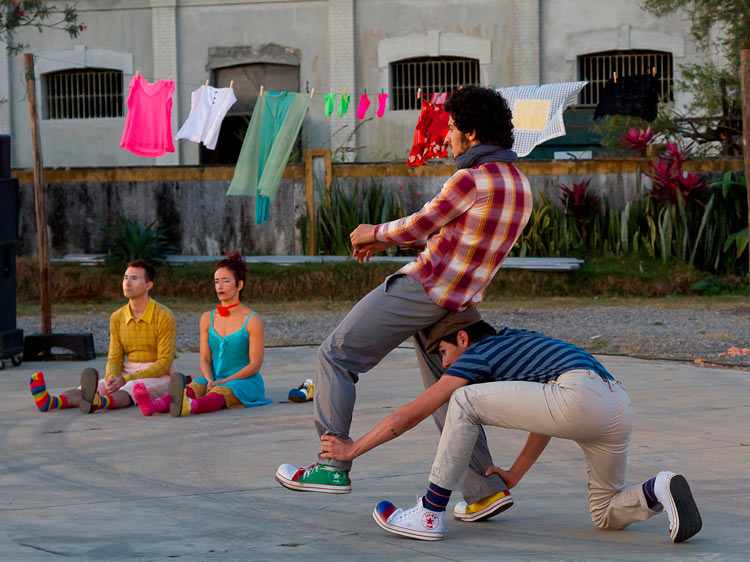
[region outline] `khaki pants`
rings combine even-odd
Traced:
[[[626,489],[625,480],[627,452],[634,419],[631,401],[619,383],[605,381],[595,373],[585,370],[575,370],[563,374],[550,384],[522,381],[505,381],[471,385],[458,389],[451,398],[437,454],[431,472],[430,481],[449,490],[460,488],[477,437],[480,424],[521,430],[576,441],[583,450],[587,459],[589,479],[588,488],[589,509],[594,523],[602,529],[621,529],[634,522],[649,518],[658,512],[648,508],[640,484]]]
[[[374,367],[393,349],[414,335],[414,343],[425,389],[436,382],[443,372],[439,357],[425,353],[423,339],[418,332],[439,322],[448,312],[434,303],[426,293],[419,282],[404,274],[394,274],[355,305],[335,330],[331,333],[318,350],[318,364],[314,403],[315,423],[318,435],[331,434],[348,438],[356,396],[355,386],[361,373],[365,373]],[[496,474],[485,478],[484,471],[493,464],[483,431],[479,428],[469,448],[473,452],[464,464],[469,466],[469,473],[461,489],[466,502],[472,503],[508,488]],[[347,470],[351,469],[352,463],[319,457],[318,462]],[[447,408],[442,407],[432,415],[440,430]]]

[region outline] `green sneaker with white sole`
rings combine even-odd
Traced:
[[[281,485],[292,490],[339,494],[351,493],[351,482],[348,471],[331,466],[316,463],[306,467],[297,467],[287,464],[280,465],[276,471],[275,478]]]

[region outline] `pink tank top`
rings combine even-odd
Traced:
[[[167,152],[175,152],[172,136],[171,123],[172,96],[175,86],[175,82],[171,80],[163,80],[150,84],[140,75],[135,75],[129,85],[130,91],[127,101],[128,112],[120,146],[140,156],[149,157],[156,157],[161,156]]]

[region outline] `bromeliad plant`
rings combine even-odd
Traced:
[[[658,162],[652,163],[652,172],[645,174],[652,179],[652,187],[648,195],[663,203],[677,204],[678,194],[685,202],[693,199],[697,193],[703,190],[707,187],[698,174],[683,172],[682,167],[684,162],[689,158],[689,154],[693,144],[692,142],[683,148],[676,142],[667,142],[666,148],[659,158]]]
[[[621,139],[621,147],[626,150],[634,151],[641,157],[645,157],[648,147],[654,139],[654,135],[652,127],[650,125],[645,129],[636,129],[635,127],[631,127],[629,132]]]
[[[592,192],[588,190],[590,183],[590,177],[579,182],[574,182],[571,189],[562,184],[558,186],[562,193],[560,199],[563,204],[566,214],[575,220],[579,232],[583,238],[586,238],[587,231],[586,226],[600,211],[600,198]]]

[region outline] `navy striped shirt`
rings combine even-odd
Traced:
[[[543,383],[554,380],[563,373],[573,370],[582,369],[593,371],[606,380],[615,380],[604,367],[588,352],[570,343],[533,331],[520,329],[504,328],[495,336],[489,336],[468,347],[456,362],[446,370],[445,374],[466,379],[473,383],[520,380]]]

